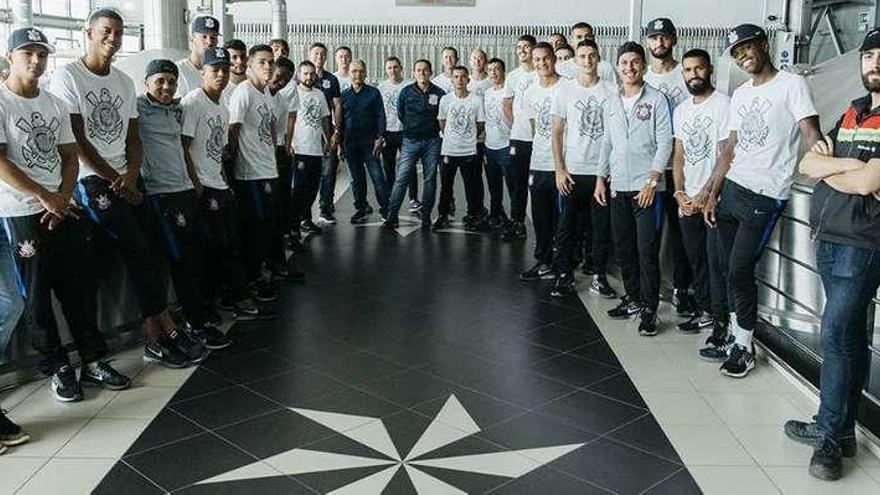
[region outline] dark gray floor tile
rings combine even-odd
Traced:
[[[177,403],[171,406],[174,411],[188,418],[197,424],[208,429],[213,429],[244,420],[283,408],[283,406],[265,399],[256,394],[241,387],[232,388],[186,401]]]
[[[585,391],[580,391],[543,406],[539,412],[559,418],[575,426],[600,435],[645,415],[647,411],[637,408]]]

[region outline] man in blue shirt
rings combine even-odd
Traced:
[[[411,174],[415,172],[415,162],[421,159],[424,169],[423,186],[420,215],[422,228],[430,228],[432,212],[436,194],[436,178],[441,146],[438,116],[440,98],[445,94],[443,90],[431,82],[432,69],[429,61],[420,58],[414,65],[414,83],[402,89],[398,98],[398,116],[403,126],[403,140],[401,148],[401,156],[396,173],[396,178],[389,202],[387,219],[383,225],[385,229],[395,229],[398,225],[398,213],[410,180]]]
[[[373,184],[380,213],[383,217],[387,214],[388,196],[384,174],[379,158],[384,142],[383,135],[386,129],[386,118],[382,96],[377,88],[365,84],[366,74],[366,66],[362,60],[356,60],[350,64],[351,87],[342,92],[344,149],[350,172],[352,190],[355,202],[355,212],[351,219],[352,224],[363,223],[368,215],[367,210],[365,167]]]

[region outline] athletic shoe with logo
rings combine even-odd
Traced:
[[[0,446],[16,446],[26,443],[30,438],[28,434],[19,426],[7,418],[5,410],[0,410]]]
[[[451,227],[451,223],[449,219],[449,216],[445,215],[441,215],[433,222],[432,229],[436,231],[437,230],[447,229]]]
[[[676,313],[678,316],[687,317],[694,317],[699,310],[692,295],[690,295],[687,289],[674,289],[672,302],[675,307]]]
[[[207,349],[212,350],[218,350],[226,348],[230,346],[232,342],[226,335],[213,325],[207,324],[201,328],[201,335],[204,339],[203,342]]]
[[[784,431],[788,438],[796,442],[814,447],[818,446],[824,435],[824,431],[820,428],[816,422],[816,416],[813,416],[813,422],[806,422],[794,420],[787,421],[784,425]],[[857,444],[855,432],[839,441],[842,456],[849,458],[855,457],[857,453]]]
[[[541,262],[537,263],[529,269],[523,272],[519,276],[520,280],[525,281],[547,280],[555,278],[555,274],[551,265]]]
[[[419,200],[413,199],[411,199],[409,205],[409,211],[410,213],[414,213],[419,212],[422,206],[422,205]]]
[[[655,311],[647,308],[643,308],[640,314],[640,321],[638,331],[640,336],[652,337],[657,335],[658,331],[658,326],[659,320]]]
[[[716,320],[713,324],[712,334],[706,339],[704,347],[699,350],[699,357],[705,361],[714,362],[722,362],[726,360],[733,345],[735,340],[732,334],[728,333],[727,322]]]
[[[575,279],[570,273],[562,273],[557,276],[553,287],[550,293],[551,297],[558,298],[563,298],[575,292]]]
[[[319,216],[318,221],[329,225],[333,225],[337,223],[337,220],[332,212],[322,212]]]
[[[692,317],[687,321],[677,325],[679,330],[683,333],[690,334],[694,334],[698,333],[703,329],[713,327],[715,319],[711,315],[704,313],[699,313]]]
[[[527,230],[523,222],[514,221],[509,224],[507,229],[502,234],[501,239],[504,241],[511,241],[523,239],[527,238]]]
[[[64,365],[52,377],[50,381],[50,389],[55,399],[62,402],[73,402],[83,400],[83,392],[74,369],[68,365]]]
[[[351,216],[350,220],[351,224],[362,224],[367,222],[369,214],[364,210],[358,210]]]
[[[605,276],[601,275],[594,275],[590,287],[590,291],[598,294],[605,299],[613,299],[618,297],[616,290],[612,288]]]
[[[190,365],[189,359],[186,356],[174,343],[167,335],[162,335],[153,343],[148,342],[145,346],[143,358],[145,362],[157,363],[169,368],[183,368]]]
[[[169,340],[186,358],[191,364],[201,363],[207,356],[207,350],[201,341],[199,335],[192,335],[187,332],[185,328],[179,328],[166,335]]]
[[[306,220],[302,220],[300,224],[301,230],[304,232],[315,235],[319,235],[323,233],[323,229],[314,223],[310,218]]]
[[[131,384],[130,378],[120,373],[116,370],[107,362],[99,361],[93,370],[87,365],[83,365],[80,370],[80,382],[82,385],[113,390],[123,390],[129,388]]]
[[[640,313],[642,307],[640,302],[631,300],[628,296],[624,295],[620,300],[618,305],[611,309],[607,310],[608,318],[620,320],[629,318]]]
[[[753,345],[751,350],[747,349],[743,346],[738,344],[734,344],[727,359],[721,366],[720,371],[723,375],[735,378],[744,378],[755,366],[755,351]]]

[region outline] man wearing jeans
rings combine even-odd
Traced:
[[[430,228],[436,192],[437,169],[440,159],[441,144],[439,134],[439,101],[445,92],[431,82],[432,69],[429,61],[420,58],[414,65],[414,73],[415,83],[402,89],[398,99],[398,116],[403,126],[403,140],[401,148],[401,156],[392,193],[389,201],[388,216],[382,227],[390,231],[398,227],[398,213],[411,177],[415,170],[415,162],[421,158],[424,169],[422,205],[420,212],[422,228]]]
[[[5,235],[0,235],[0,364],[6,362],[6,350],[23,308],[23,303],[17,292],[15,280],[13,261],[9,244]]]
[[[820,406],[815,422],[788,421],[785,426],[785,433],[795,441],[813,446],[814,450],[809,469],[810,474],[823,480],[837,480],[842,474],[841,456],[852,457],[856,455],[855,419],[869,364],[869,339],[868,307],[880,284],[880,176],[880,167],[872,163],[880,154],[874,135],[880,127],[880,29],[874,28],[865,38],[861,47],[861,75],[863,84],[869,94],[853,101],[826,138],[817,142],[801,162],[799,171],[819,181],[814,188],[811,216],[812,236],[817,240],[816,263],[825,290],[826,300],[821,326],[823,360],[820,373]]]

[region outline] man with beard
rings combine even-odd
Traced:
[[[824,480],[837,480],[842,474],[841,457],[854,457],[856,453],[855,422],[862,390],[867,375],[870,357],[868,308],[880,282],[880,168],[876,163],[880,150],[873,135],[880,126],[880,29],[875,28],[866,35],[860,48],[862,82],[869,94],[853,101],[827,137],[817,142],[800,163],[800,172],[819,180],[814,189],[811,216],[812,236],[817,240],[816,263],[825,289],[826,301],[821,324],[823,362],[820,371],[820,406],[814,422],[787,421],[784,431],[791,439],[814,447],[809,469],[811,475]]]
[[[247,48],[244,42],[238,39],[233,39],[225,43],[225,48],[229,51],[230,59],[230,71],[228,87],[233,88],[240,83],[247,79],[247,64],[248,60],[247,53]]]
[[[386,188],[390,195],[394,185],[396,177],[397,157],[402,141],[402,125],[397,114],[397,103],[400,90],[410,82],[404,80],[402,63],[397,56],[389,56],[385,61],[385,71],[387,79],[378,84],[378,88],[383,98],[386,121],[386,131],[384,137],[384,145],[382,149],[382,159],[386,182]],[[418,199],[418,174],[414,171],[409,182],[410,213],[418,212],[421,205]]]
[[[722,375],[744,378],[755,365],[755,352],[752,338],[757,322],[757,305],[758,293],[755,277],[755,267],[778,219],[787,202],[802,138],[811,146],[820,138],[818,118],[809,89],[803,77],[776,69],[772,64],[766,32],[758,26],[743,23],[729,32],[730,53],[739,67],[751,74],[751,79],[736,89],[732,97],[728,122],[730,136],[717,161],[703,209],[704,220],[712,227],[717,226],[720,237],[722,273],[727,274],[729,284],[728,295],[732,299],[735,312],[729,321],[736,341],[721,368]]]
[[[667,96],[673,115],[678,104],[687,98],[688,90],[683,77],[681,64],[674,59],[673,50],[677,43],[677,31],[671,20],[666,18],[657,18],[646,25],[647,44],[652,56],[652,61],[645,76],[646,82]],[[667,257],[672,259],[673,304],[678,316],[692,317],[700,310],[689,291],[693,278],[683,242],[678,213],[678,204],[673,196],[674,190],[669,186],[664,194],[664,202],[666,219]],[[666,184],[673,184],[672,164],[670,162],[665,172]]]
[[[201,86],[201,72],[203,56],[206,49],[217,46],[220,25],[218,20],[210,16],[198,16],[191,22],[190,51],[189,56],[176,62],[180,76],[178,80],[176,97],[180,98]]]
[[[697,312],[690,320],[679,324],[677,328],[686,333],[697,333],[704,328],[713,327],[713,332],[700,352],[702,358],[714,361],[723,360],[730,345],[727,329],[726,278],[719,271],[717,229],[706,229],[701,212],[701,206],[694,201],[710,177],[720,149],[728,137],[727,120],[730,98],[725,94],[715,90],[711,83],[712,67],[709,54],[702,49],[694,49],[685,54],[681,63],[682,71],[691,98],[687,98],[677,107],[673,116],[674,142],[673,167],[675,198],[686,254],[693,273],[696,294]]]

